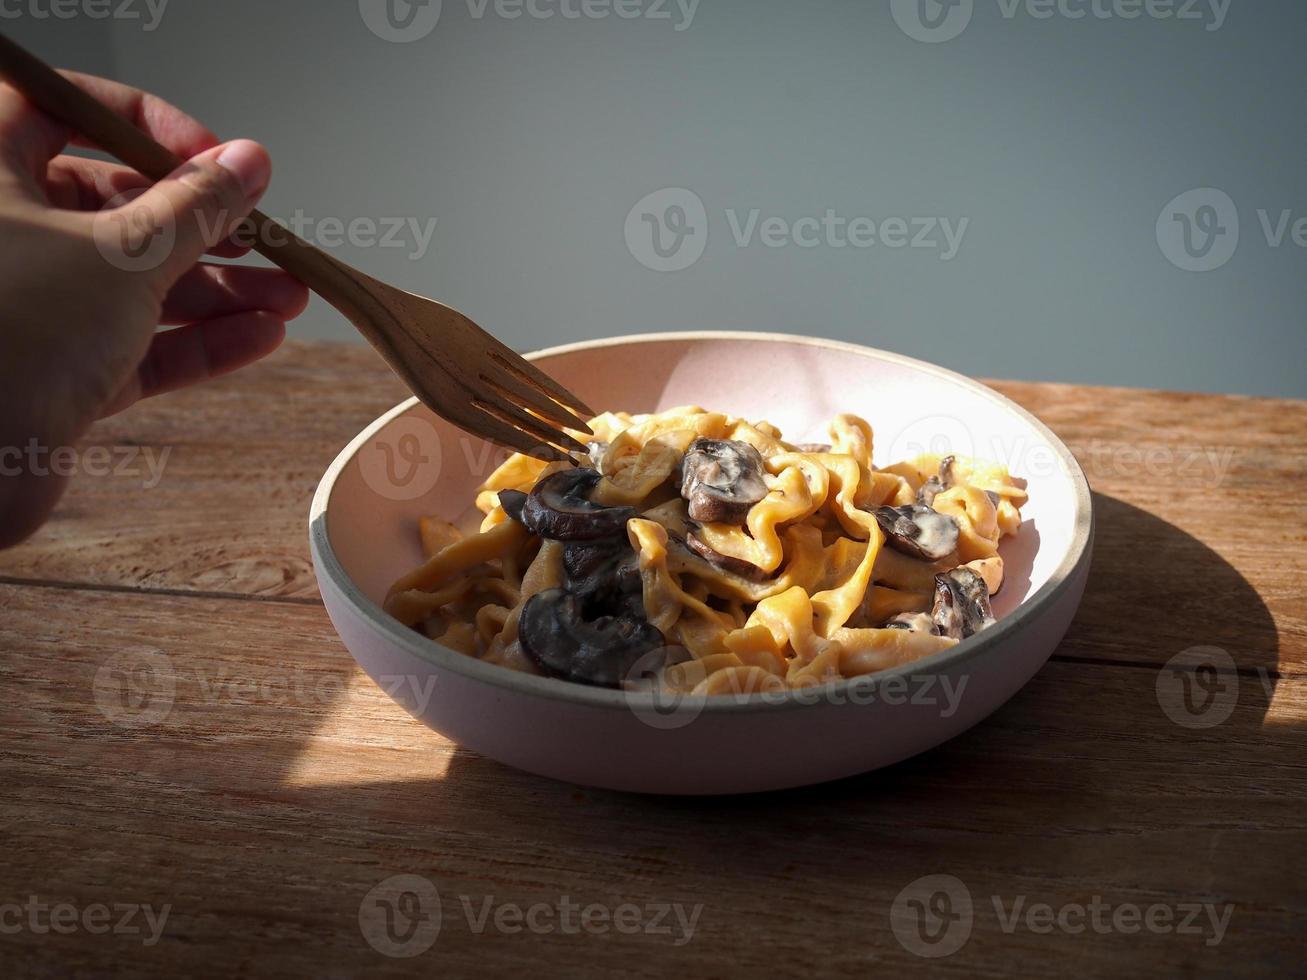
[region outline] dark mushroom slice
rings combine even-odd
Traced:
[[[521,491],[509,489],[498,491],[499,505],[508,517],[519,523],[523,523],[523,509],[528,495]]]
[[[524,605],[519,622],[519,640],[524,653],[547,675],[594,686],[618,687],[641,658],[666,645],[662,633],[646,621],[631,615],[603,616],[590,620],[583,619],[581,598],[565,589],[550,589],[536,594]]]
[[[687,500],[689,518],[701,523],[743,524],[750,508],[766,497],[768,491],[763,478],[763,461],[756,448],[744,442],[701,438],[690,444],[681,464],[681,495]]]
[[[989,594],[984,580],[971,569],[960,567],[935,575],[935,599],[931,617],[937,634],[960,640],[969,637],[994,622],[989,602]]]
[[[684,543],[689,551],[725,572],[745,578],[751,581],[760,581],[767,577],[763,569],[745,560],[721,554],[712,548],[693,532],[685,536]]]
[[[718,581],[729,595],[747,602],[756,603],[776,593],[774,582],[766,578],[756,581],[710,564],[704,559],[690,551],[682,539],[670,538],[667,546],[668,568],[676,574],[687,573],[701,575],[704,568],[710,568],[719,575]]]
[[[533,533],[552,540],[569,541],[589,541],[625,535],[626,524],[636,513],[634,508],[627,506],[607,506],[591,501],[588,496],[602,476],[593,469],[578,468],[555,473],[538,483],[532,490],[522,508],[522,523]]]
[[[618,587],[623,595],[634,601],[635,606],[643,611],[643,578],[638,559],[633,555],[621,560],[616,564],[614,572]]]
[[[942,482],[937,476],[932,476],[922,484],[917,493],[917,503],[921,505],[928,506],[932,506],[936,496],[947,489]]]
[[[955,456],[948,456],[941,460],[938,474],[929,478],[918,491],[917,498],[917,503],[922,505],[929,506],[933,505],[934,498],[940,493],[952,488],[955,480],[952,468],[955,461]]]
[[[637,557],[626,539],[614,539],[610,541],[591,543],[568,543],[564,549],[563,561],[568,591],[581,598],[584,616],[589,619],[604,615],[619,615],[628,610],[635,611],[643,619],[643,583]]]
[[[886,623],[884,628],[905,630],[933,634],[935,633],[935,626],[931,615],[919,612],[917,613],[901,613],[893,617]]]
[[[567,543],[563,551],[563,564],[568,581],[574,581],[585,579],[613,562],[623,553],[630,553],[629,542],[621,538],[613,538],[596,541]]]
[[[949,490],[957,481],[956,474],[952,471],[956,461],[955,455],[948,455],[941,459],[939,471],[939,477],[945,488]]]
[[[939,513],[929,506],[918,504],[879,507],[874,513],[878,524],[886,536],[888,545],[901,553],[930,562],[942,559],[956,550],[960,533],[958,524],[951,516]]]

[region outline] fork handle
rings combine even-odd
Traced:
[[[186,162],[13,41],[0,33],[0,74],[32,103],[140,173],[156,181],[165,178]],[[245,220],[253,225],[253,249],[305,284],[344,314],[384,355],[393,348],[376,327],[373,317],[386,314],[369,286],[370,277],[344,264],[289,231],[256,209]]]

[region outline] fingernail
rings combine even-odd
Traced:
[[[217,163],[237,178],[247,198],[255,198],[267,188],[271,175],[271,167],[267,152],[259,144],[249,140],[236,140],[225,147],[217,158]]]

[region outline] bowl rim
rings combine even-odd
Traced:
[[[1093,538],[1094,518],[1090,485],[1078,461],[1061,439],[1031,412],[981,382],[935,364],[885,350],[849,342],[769,332],[718,330],[687,330],[637,334],[556,345],[522,355],[529,360],[618,346],[701,340],[799,344],[892,362],[928,373],[965,388],[1019,415],[1048,441],[1073,486],[1075,505],[1073,536],[1066,554],[1045,583],[1006,617],[955,646],[909,663],[809,689],[754,694],[742,697],[686,696],[698,713],[715,714],[807,708],[856,701],[856,696],[874,697],[875,689],[890,680],[925,674],[939,674],[978,659],[1003,642],[1024,631],[1055,598],[1075,586],[1077,572],[1088,557]],[[653,693],[594,687],[516,671],[459,653],[400,624],[362,592],[345,570],[333,548],[327,528],[329,504],[338,478],[360,449],[379,431],[420,403],[415,395],[378,417],[350,441],[329,465],[315,492],[310,511],[310,551],[319,578],[326,577],[362,622],[381,638],[430,665],[515,694],[559,700],[587,707],[655,712],[660,709]],[[841,698],[813,695],[841,693]]]

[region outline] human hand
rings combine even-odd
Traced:
[[[274,351],[284,338],[285,322],[304,310],[308,290],[283,272],[199,262],[204,253],[233,258],[247,251],[228,240],[267,188],[272,167],[265,149],[245,139],[222,145],[212,133],[179,110],[153,96],[110,81],[67,73],[70,78],[189,162],[157,185],[126,167],[62,153],[77,137],[39,111],[9,86],[0,84],[0,389],[0,451],[37,444],[46,451],[75,443],[96,419],[124,409],[138,400],[236,370]],[[65,480],[43,468],[36,474],[21,467],[11,457],[0,471],[0,548],[19,542],[42,524],[61,494]],[[157,334],[158,325],[181,325]]]

